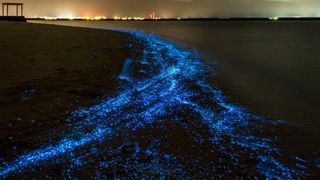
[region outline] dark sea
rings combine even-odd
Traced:
[[[231,103],[244,107],[248,111],[271,120],[283,120],[288,122],[277,129],[272,129],[268,134],[276,138],[277,146],[288,152],[305,159],[314,171],[320,171],[320,46],[320,22],[289,21],[259,22],[252,21],[248,22],[214,21],[145,21],[141,22],[115,21],[31,21],[37,23],[45,23],[61,25],[106,29],[137,31],[155,35],[178,44],[195,52],[199,55],[204,63],[214,69],[209,78],[212,85],[221,89]]]

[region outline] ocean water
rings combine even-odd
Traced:
[[[185,47],[200,56],[203,63],[211,67],[214,71],[208,74],[211,85],[220,89],[227,97],[227,101],[247,109],[251,113],[259,115],[271,120],[283,120],[288,123],[277,128],[271,128],[266,134],[276,138],[277,146],[288,153],[305,159],[309,167],[315,171],[319,171],[320,143],[320,122],[319,118],[320,98],[320,22],[194,22],[116,22],[98,21],[94,22],[84,21],[36,21],[36,23],[49,23],[63,25],[107,29],[137,31],[155,35]],[[129,69],[124,69],[125,74]]]

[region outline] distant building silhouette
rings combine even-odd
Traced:
[[[153,12],[149,15],[149,18],[154,20],[155,18],[156,20],[156,14],[157,13]]]
[[[25,4],[21,3],[2,3],[2,16],[10,16],[9,13],[9,7],[11,6],[15,6],[16,8],[16,16],[23,16],[23,5]],[[20,14],[19,12],[20,9]]]
[[[23,14],[24,12],[24,4],[22,3],[2,3],[2,16],[0,16],[0,20],[11,21],[17,21],[26,22],[26,20]],[[16,14],[14,15],[10,15],[9,10],[10,6],[15,6],[16,10]]]

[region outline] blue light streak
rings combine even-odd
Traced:
[[[193,129],[187,126],[184,120],[199,122],[200,128],[208,128],[210,132],[210,140],[213,152],[217,152],[225,157],[212,162],[212,174],[219,176],[214,170],[215,166],[223,167],[224,171],[232,171],[233,167],[229,167],[226,162],[232,160],[232,166],[241,166],[241,159],[243,155],[253,158],[257,161],[256,165],[257,175],[262,175],[271,178],[291,178],[304,176],[303,168],[305,163],[301,160],[296,159],[300,164],[296,167],[288,167],[275,158],[281,156],[281,150],[273,146],[274,140],[258,137],[254,134],[263,132],[263,123],[269,123],[262,118],[248,113],[243,109],[227,102],[221,90],[213,87],[206,82],[206,75],[209,70],[195,54],[169,42],[150,35],[134,32],[125,32],[132,35],[133,39],[144,44],[141,59],[129,59],[125,62],[122,72],[118,78],[125,84],[120,92],[96,105],[75,111],[68,119],[73,130],[61,140],[21,156],[11,163],[4,163],[0,168],[0,177],[8,177],[15,174],[22,174],[31,171],[40,171],[43,166],[54,166],[63,162],[66,157],[71,159],[70,168],[65,170],[64,176],[71,178],[73,171],[85,166],[89,163],[87,157],[93,156],[100,161],[100,170],[117,165],[121,161],[127,170],[124,174],[128,176],[142,177],[145,173],[152,177],[177,177],[182,178],[188,176],[188,169],[184,164],[194,162],[194,159],[187,160],[175,155],[160,151],[161,139],[154,139],[154,143],[148,145],[148,149],[144,149],[136,142],[126,142],[135,146],[130,161],[123,156],[117,157],[118,151],[126,145],[105,147],[105,143],[113,139],[122,133],[128,131],[134,132],[147,127],[167,122],[177,123],[186,128],[193,138],[195,142],[200,144],[204,142],[204,137]],[[106,175],[97,170],[94,177],[101,178]],[[106,155],[114,157],[110,159],[104,158]]]

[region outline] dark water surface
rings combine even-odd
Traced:
[[[288,124],[269,133],[273,136],[277,136],[278,145],[287,151],[304,158],[310,162],[311,166],[317,166],[316,160],[320,158],[320,65],[320,22],[105,22],[73,21],[36,21],[36,23],[46,23],[62,25],[98,28],[135,30],[154,34],[197,51],[205,63],[213,67],[215,73],[212,77],[212,84],[222,89],[232,102],[246,108],[251,112],[272,119],[288,121]]]

